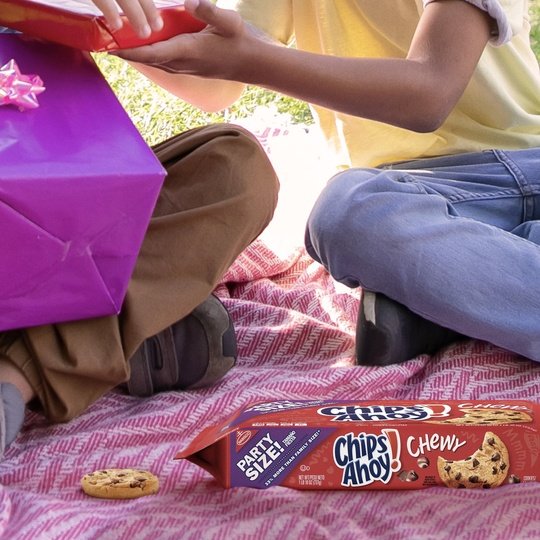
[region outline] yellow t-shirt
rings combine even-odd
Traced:
[[[483,54],[474,75],[461,99],[442,127],[432,133],[418,133],[314,106],[315,114],[341,166],[376,166],[382,163],[493,148],[514,149],[540,146],[540,75],[537,60],[530,47],[529,36],[530,28],[526,0],[464,0],[488,11],[495,20],[497,32]],[[282,43],[289,44],[295,39],[298,48],[317,53],[352,57],[405,57],[424,6],[429,0],[220,0],[219,5],[239,10],[244,18]]]

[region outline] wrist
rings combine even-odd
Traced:
[[[263,85],[268,82],[268,71],[272,65],[277,52],[285,46],[273,41],[260,39],[251,39],[244,44],[242,53],[238,55],[235,65],[235,72],[233,73],[232,80],[240,81],[246,84],[255,85]]]

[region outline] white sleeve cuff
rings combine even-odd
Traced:
[[[513,36],[513,33],[510,22],[507,15],[498,0],[463,0],[486,12],[493,18],[496,24],[496,28],[493,33],[490,43],[493,45],[498,46],[503,44],[511,40]],[[423,0],[424,4],[424,8],[428,4],[437,0]]]

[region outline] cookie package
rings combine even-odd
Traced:
[[[523,401],[282,401],[258,403],[249,406],[225,422],[206,429],[174,457],[192,462],[207,470],[223,487],[248,487],[264,489],[274,486],[284,486],[303,490],[382,489],[416,489],[438,486],[467,489],[487,489],[515,483],[537,481],[540,476],[540,436],[539,431],[540,405]]]

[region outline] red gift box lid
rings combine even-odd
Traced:
[[[29,36],[58,43],[86,51],[103,51],[130,48],[165,40],[182,33],[198,32],[206,25],[185,12],[182,0],[155,0],[155,4],[159,9],[164,22],[163,30],[155,32],[147,39],[138,38],[125,16],[123,28],[113,32],[96,6],[89,0],[0,0],[0,25],[19,31]]]

